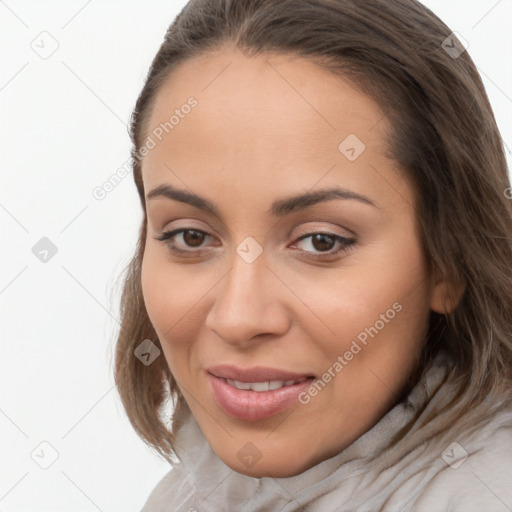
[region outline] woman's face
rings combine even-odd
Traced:
[[[418,357],[437,290],[429,276],[416,225],[413,190],[387,156],[385,140],[392,127],[375,102],[312,62],[284,55],[248,58],[232,49],[182,63],[158,94],[146,131],[156,144],[144,159],[142,168],[147,205],[148,229],[142,272],[145,305],[162,345],[165,358],[197,422],[213,450],[232,469],[251,476],[291,477],[338,453],[373,426],[398,399]],[[178,231],[164,241],[155,239],[170,231]]]

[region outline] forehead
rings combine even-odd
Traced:
[[[384,130],[389,129],[386,117],[378,104],[368,96],[358,91],[354,85],[346,79],[329,71],[310,60],[289,54],[262,54],[249,57],[234,49],[224,49],[182,62],[175,68],[158,93],[150,117],[148,128],[166,121],[174,109],[180,107],[191,95],[198,99],[199,107],[193,114],[201,114],[201,124],[207,128],[222,128],[222,133],[232,125],[217,126],[216,119],[224,121],[228,117],[237,124],[253,124],[254,128],[251,133],[262,131],[259,122],[264,122],[269,130],[279,128],[311,136],[320,130],[322,134],[337,131],[341,134],[348,129],[361,132],[374,131],[376,137]],[[289,126],[292,119],[296,125]]]
[[[363,177],[374,176],[376,193],[386,169],[395,164],[388,159],[387,139],[391,128],[388,119],[374,100],[358,90],[351,82],[332,73],[309,60],[288,54],[267,54],[248,57],[236,50],[225,49],[183,62],[173,71],[158,93],[147,124],[146,136],[156,128],[166,125],[173,114],[178,122],[165,132],[142,164],[144,180],[154,182],[164,177],[170,178],[169,167],[187,175],[190,184],[214,185],[239,180],[255,190],[270,182],[277,188],[290,187],[290,176],[293,172],[294,181],[309,188],[324,175],[328,175],[329,183],[340,183],[357,187]],[[193,109],[180,109],[192,97],[198,102]]]

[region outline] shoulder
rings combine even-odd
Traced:
[[[455,512],[510,512],[512,508],[512,413],[508,413],[508,423],[501,422],[497,428],[493,421],[470,438],[455,438],[440,450],[439,457],[435,463],[421,471],[423,477],[417,493],[404,508],[402,512],[429,512],[436,510]]]
[[[192,500],[194,496],[194,488],[183,473],[181,464],[172,468],[157,484],[147,499],[140,512],[169,512],[174,509],[172,507],[176,502],[185,503]]]

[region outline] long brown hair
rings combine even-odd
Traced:
[[[148,129],[147,122],[157,94],[178,63],[230,46],[249,56],[269,52],[303,56],[352,81],[360,90],[373,97],[386,113],[393,127],[390,153],[414,188],[417,199],[417,213],[424,250],[432,271],[453,283],[464,283],[464,292],[455,310],[446,316],[432,312],[418,379],[441,347],[449,351],[456,362],[449,376],[459,386],[456,396],[444,409],[442,429],[446,429],[489,396],[501,397],[494,405],[510,405],[512,382],[512,205],[506,194],[510,187],[502,140],[487,96],[475,65],[456,39],[451,38],[451,30],[428,9],[415,0],[192,0],[185,6],[169,28],[152,64],[132,115],[131,128],[133,174],[144,213],[136,253],[122,277],[121,326],[116,345],[115,378],[124,407],[137,434],[169,461],[173,461],[173,427],[168,425],[163,413],[166,403],[184,407],[184,401],[163,356],[146,366],[134,356],[134,349],[146,338],[162,348],[146,312],[141,287],[141,270],[146,234],[146,217],[140,153]],[[460,56],[447,50],[456,47]]]

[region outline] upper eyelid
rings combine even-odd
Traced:
[[[347,235],[334,232],[335,230],[329,228],[325,229],[319,228],[310,228],[302,230],[304,231],[296,235],[297,239],[304,237],[311,236],[315,234],[325,234],[333,236],[338,236],[342,238],[350,238],[356,236],[352,233]],[[175,232],[175,235],[183,232],[190,231],[198,231],[203,233],[209,236],[215,237],[216,235],[212,234],[206,229],[198,227],[192,226],[186,226],[182,227],[172,228],[166,229],[162,229],[160,234],[167,234],[165,233]]]
[[[318,229],[312,229],[294,237],[293,244],[318,234],[324,234],[332,237],[338,240],[341,239],[348,241],[355,242],[356,238],[353,236],[347,236],[331,232],[333,231]],[[202,233],[215,239],[215,235],[213,235],[207,231],[199,228],[191,227],[182,227],[180,228],[170,229],[162,231],[161,235],[154,237],[158,239],[166,234],[173,233],[168,239],[163,240],[164,243],[173,238],[188,231],[197,231]],[[203,247],[199,247],[197,251],[203,249]],[[194,252],[194,250],[190,248],[189,252]]]
[[[352,249],[358,242],[357,237],[347,237],[331,233],[323,233],[333,237],[336,242],[341,245],[336,250],[332,249],[318,252],[299,249],[301,255],[307,255],[309,261],[326,262],[334,262],[339,260],[346,253]],[[164,236],[167,233],[173,233],[172,236],[166,239],[162,239],[158,236],[154,238],[162,242],[163,244],[168,245],[168,250],[171,251],[184,258],[202,257],[205,253],[204,251],[211,252],[211,247],[186,248],[172,247],[169,241],[176,236],[190,230],[196,230],[192,228],[183,227],[162,232]],[[312,231],[295,238],[293,244],[297,243],[316,234],[321,233],[321,231]],[[208,236],[214,236],[202,230],[197,229],[197,231],[202,231]],[[176,245],[175,241],[172,245]]]
[[[305,228],[304,225],[313,223],[318,224],[334,224],[334,222],[316,220],[303,223],[297,228],[296,227],[289,231],[287,237],[297,230],[301,232],[295,236],[300,237],[309,234],[324,233],[345,238],[356,238],[357,234],[352,230],[345,227],[338,226],[336,227],[320,227],[313,226]],[[181,226],[169,228],[163,228],[159,230],[161,233],[179,230],[195,230],[204,232],[211,236],[218,236],[210,233],[210,228],[194,226],[193,223]],[[191,219],[174,219],[186,222],[204,222],[199,219],[189,218]],[[343,233],[336,232],[341,228],[345,232]],[[168,224],[175,221],[173,221],[166,223]]]

